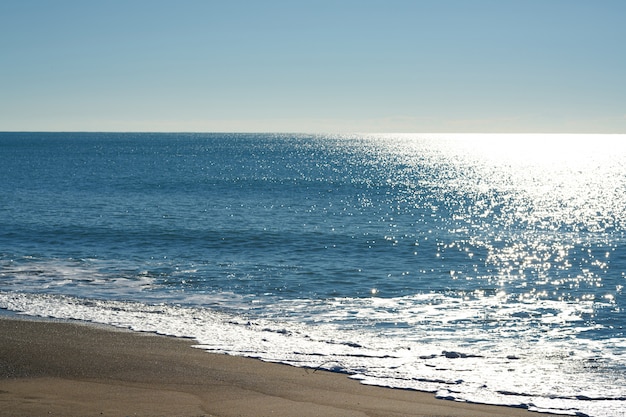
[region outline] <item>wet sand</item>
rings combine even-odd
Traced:
[[[108,327],[83,324],[0,317],[0,416],[378,416],[382,417],[407,416],[518,416],[535,417],[547,415],[516,408],[468,404],[436,399],[431,393],[366,386],[342,374],[309,370],[252,359],[210,353],[190,347],[195,341],[113,329]]]

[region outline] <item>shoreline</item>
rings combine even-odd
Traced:
[[[70,322],[0,314],[0,416],[117,416],[124,415],[147,416],[368,416],[439,416],[444,417],[555,416],[513,407],[473,404],[436,399],[432,393],[364,385],[344,374],[300,368],[248,358],[212,353],[191,347],[195,340],[156,335],[81,322]]]

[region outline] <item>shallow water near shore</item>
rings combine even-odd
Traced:
[[[441,398],[521,407],[570,415],[626,416],[626,347],[623,285],[626,281],[626,173],[626,138],[621,135],[341,135],[37,133],[0,133],[0,224],[0,308],[38,316],[77,319],[196,339],[199,347],[214,351],[348,373],[363,383],[435,392]]]

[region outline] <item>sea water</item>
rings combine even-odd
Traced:
[[[626,294],[626,136],[617,135],[367,135],[52,133],[0,133],[0,309],[31,315],[82,320],[195,339],[201,349],[344,373],[366,384],[430,391],[443,399],[514,406],[563,414],[611,417],[626,415]]]

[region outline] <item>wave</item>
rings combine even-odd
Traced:
[[[616,410],[626,410],[626,400],[621,387],[626,385],[625,366],[622,355],[625,345],[615,346],[616,340],[600,341],[573,338],[572,330],[560,332],[560,326],[529,330],[526,336],[506,337],[516,323],[512,318],[502,324],[503,316],[516,317],[515,313],[498,312],[482,331],[472,330],[454,334],[441,323],[452,323],[475,313],[464,311],[468,307],[485,305],[485,300],[464,303],[456,300],[460,308],[449,308],[454,299],[432,294],[388,300],[376,299],[294,300],[269,306],[268,311],[309,309],[309,322],[292,319],[286,313],[282,319],[257,317],[251,314],[226,312],[213,308],[170,304],[88,299],[61,295],[0,291],[0,308],[33,316],[78,320],[197,340],[195,347],[218,353],[245,356],[302,367],[347,373],[360,383],[431,392],[443,399],[521,407],[536,411],[601,417],[616,416]],[[441,316],[446,309],[455,312],[439,319],[440,329],[415,327],[415,332],[394,332],[395,324],[384,320],[396,306],[413,302],[423,306],[403,313],[414,321],[427,321],[426,315]],[[348,318],[355,314],[370,315],[369,326],[357,325]],[[574,311],[561,318],[576,321]],[[556,309],[555,305],[542,305],[537,310]],[[344,320],[329,319],[334,314],[344,316]]]

